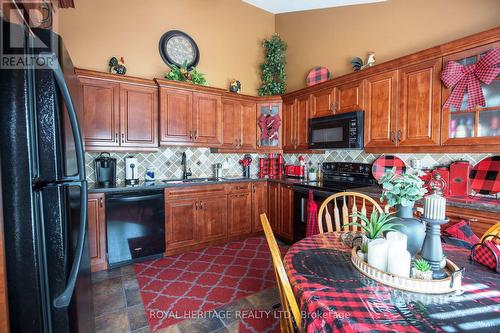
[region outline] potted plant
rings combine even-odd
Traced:
[[[424,182],[419,178],[418,173],[410,169],[407,172],[398,174],[395,167],[385,173],[378,182],[382,185],[383,190],[381,201],[396,208],[396,216],[399,226],[395,229],[407,235],[408,239],[407,248],[413,258],[422,247],[425,236],[425,226],[421,221],[413,217],[413,208],[416,201],[420,200],[427,191],[423,186]]]
[[[374,239],[383,237],[384,233],[390,231],[395,230],[396,225],[392,222],[395,218],[391,215],[394,213],[386,213],[384,212],[380,213],[376,210],[374,210],[369,219],[364,213],[355,213],[351,214],[351,217],[358,218],[364,223],[352,222],[345,225],[346,226],[356,226],[360,228],[364,231],[362,244],[366,245],[366,251],[364,251],[365,255],[367,253],[368,243]]]
[[[360,244],[360,248],[357,252],[357,254],[363,261],[367,261],[368,246],[368,242],[362,242],[361,246]]]
[[[430,264],[425,260],[423,259],[416,259],[413,264],[412,271],[412,277],[418,279],[428,280],[432,280],[432,272]]]
[[[313,167],[309,167],[308,172],[308,179],[311,181],[315,181],[317,180],[316,173],[316,169]]]

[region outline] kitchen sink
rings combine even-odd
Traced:
[[[190,178],[186,179],[178,179],[166,180],[162,180],[162,182],[169,184],[191,183],[201,183],[212,182],[216,182],[219,180],[216,178]]]

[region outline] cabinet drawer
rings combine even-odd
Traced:
[[[228,184],[227,187],[229,193],[249,192],[251,191],[251,183],[249,182],[240,183]]]
[[[446,211],[446,216],[451,220],[448,224],[442,226],[442,230],[444,230],[448,227],[463,220],[469,223],[471,228],[476,235],[480,237],[492,226],[500,221],[500,215],[492,212],[487,212],[476,210],[453,207],[447,206]]]
[[[225,187],[222,183],[221,185],[209,185],[195,186],[191,186],[172,188],[165,188],[165,198],[179,198],[196,196],[213,195],[225,195],[226,191]]]

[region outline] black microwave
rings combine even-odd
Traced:
[[[359,110],[357,111],[324,117],[314,118],[309,121],[309,149],[362,149],[364,146],[364,111]]]

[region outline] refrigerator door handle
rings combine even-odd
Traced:
[[[58,59],[55,54],[41,52],[39,56],[45,59],[50,59],[53,61],[47,60],[46,62],[52,70],[60,91],[65,103],[71,126],[75,146],[75,150],[77,161],[77,167],[78,171],[76,175],[66,177],[58,181],[62,182],[73,181],[85,181],[85,166],[84,153],[83,140],[77,115],[70,93],[61,68]]]
[[[62,293],[55,298],[53,302],[54,307],[59,308],[64,308],[69,306],[74,290],[78,276],[83,255],[84,247],[84,243],[87,227],[87,202],[88,198],[87,187],[87,183],[85,179],[85,168],[83,142],[78,119],[70,93],[57,57],[53,54],[45,53],[39,55],[48,58],[52,57],[52,61],[46,61],[52,70],[57,83],[65,103],[69,118],[74,138],[78,172],[77,175],[60,180],[63,181],[79,181],[80,191],[80,227],[76,247],[75,255],[66,286]]]
[[[75,254],[71,269],[65,289],[54,299],[53,304],[55,308],[64,308],[69,306],[75,287],[78,276],[83,255],[85,239],[87,227],[87,182],[83,180],[80,184],[80,225]]]

